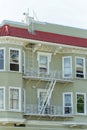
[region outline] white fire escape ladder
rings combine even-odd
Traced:
[[[56,83],[56,79],[52,79],[46,94],[46,96],[45,96],[41,107],[40,114],[44,114],[44,112],[48,104],[51,97],[53,91]]]

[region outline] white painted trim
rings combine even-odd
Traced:
[[[83,70],[84,78],[80,78],[82,79],[85,79],[86,77],[86,75],[85,71],[86,73],[85,68],[86,70],[85,63],[85,58],[83,57],[75,56],[75,78],[79,78],[81,77],[76,77],[76,59],[78,58],[79,59],[83,59]]]
[[[73,93],[71,92],[64,92],[63,95],[63,115],[68,115],[66,114],[65,114],[64,110],[65,104],[65,94],[70,94],[71,96],[71,103],[72,113],[69,114],[73,114]]]
[[[79,115],[86,115],[87,111],[86,110],[86,93],[77,92],[76,95],[76,113]],[[78,113],[77,110],[77,96],[78,94],[81,95],[85,96],[84,97],[84,113]]]
[[[20,49],[16,48],[9,48],[9,71],[14,72],[21,72],[22,68],[21,70],[21,54],[20,53],[21,53]],[[19,63],[19,71],[14,71],[10,70],[10,50],[15,50],[19,51],[19,60],[18,59]]]
[[[62,71],[63,78],[72,78],[72,56],[66,56],[62,57],[62,67],[63,73]],[[71,73],[71,77],[65,77],[64,74],[64,60],[65,58],[69,58],[70,59],[70,63]]]
[[[21,112],[21,88],[17,87],[9,87],[9,111],[14,111]],[[19,107],[18,105],[19,109],[11,109],[10,106],[10,89],[18,89],[19,91]]]

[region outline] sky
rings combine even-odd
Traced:
[[[23,13],[28,11],[29,9],[29,14],[30,16],[35,18],[35,20],[39,20],[39,21],[52,23],[57,24],[68,26],[72,26],[74,27],[87,29],[87,0],[0,0],[0,23],[4,20],[9,20],[21,22],[22,21],[25,19],[25,15],[24,17]]]

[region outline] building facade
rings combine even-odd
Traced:
[[[76,130],[81,129],[87,129],[87,30],[63,26],[54,24],[38,22],[39,21],[32,21],[28,26],[26,23],[22,23],[9,21],[3,21],[0,27],[0,130],[9,130],[7,129],[16,130],[48,130],[68,130],[72,129]]]

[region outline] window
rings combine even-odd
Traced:
[[[85,114],[86,112],[86,107],[85,109],[86,105],[86,95],[81,93],[78,93],[77,96],[77,113],[81,114]]]
[[[76,71],[76,77],[81,78],[85,78],[85,59],[84,58],[76,57],[76,61],[75,65]]]
[[[39,61],[39,72],[47,72],[48,66],[48,60],[47,56],[42,56],[42,55],[38,58],[40,58]]]
[[[38,52],[38,65],[39,73],[49,73],[49,64],[51,60],[51,54],[49,53],[44,53]]]
[[[63,77],[66,78],[71,78],[72,76],[72,61],[71,57],[67,56],[65,57],[63,57]]]
[[[63,109],[64,107],[63,112],[65,114],[72,114],[72,93],[64,93],[63,96]]]
[[[0,110],[6,109],[5,108],[5,88],[4,87],[0,87]]]
[[[5,68],[5,54],[3,53],[5,53],[4,50],[5,49],[0,49],[0,70],[4,70]]]
[[[21,104],[20,99],[20,89],[18,88],[10,88],[10,110],[20,110],[20,102]]]
[[[47,94],[47,90],[45,89],[39,89],[38,92],[38,111],[41,112],[42,108],[43,107],[45,107],[43,106],[47,103],[45,102],[44,102],[46,94]],[[47,114],[49,111],[49,107],[48,109],[49,104],[50,103],[48,103],[44,111],[44,114]]]
[[[25,73],[25,52],[23,50],[22,57],[22,72]]]
[[[10,49],[10,70],[13,71],[19,71],[20,70],[19,66],[20,68],[20,51],[15,49]]]

